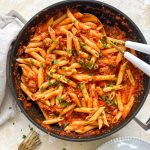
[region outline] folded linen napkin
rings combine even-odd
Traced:
[[[10,92],[7,84],[6,83],[6,67],[7,53],[11,45],[11,44],[16,37],[18,33],[23,26],[24,25],[18,18],[14,17],[14,13],[10,13],[7,15],[0,15],[0,87],[1,85],[0,90],[0,125],[1,125],[5,122],[10,118],[14,117],[15,115],[15,106],[12,99],[14,99],[13,98]]]

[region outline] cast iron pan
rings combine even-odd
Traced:
[[[120,28],[127,33],[128,40],[137,41],[137,42],[146,43],[145,39],[141,32],[131,19],[117,9],[105,3],[91,0],[68,0],[70,1],[65,1],[57,3],[46,8],[41,11],[30,19],[26,25],[23,28],[19,34],[12,48],[9,52],[8,56],[7,69],[7,79],[12,93],[18,105],[27,118],[36,126],[43,131],[55,137],[66,140],[79,142],[96,140],[103,138],[112,134],[119,130],[128,124],[135,116],[142,106],[149,92],[150,80],[148,76],[144,75],[144,91],[139,95],[138,99],[127,118],[108,130],[106,127],[101,133],[97,132],[92,132],[95,134],[87,134],[79,135],[75,133],[71,133],[69,134],[62,131],[63,129],[56,125],[48,126],[43,126],[40,122],[44,119],[42,114],[37,105],[33,103],[32,107],[26,108],[21,101],[17,100],[19,96],[24,96],[19,86],[19,83],[21,71],[19,67],[16,64],[16,59],[19,55],[18,50],[21,45],[26,45],[31,35],[34,34],[34,27],[38,24],[45,21],[52,16],[56,14],[60,11],[64,11],[68,8],[74,8],[78,9],[81,13],[87,12],[91,13],[95,15],[105,24],[114,25],[116,22]],[[144,60],[145,62],[149,63],[149,57],[145,54],[139,53],[140,58]],[[105,21],[109,20],[110,22]]]

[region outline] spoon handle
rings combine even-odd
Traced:
[[[139,43],[130,41],[126,41],[125,44],[126,47],[135,49],[136,50],[143,53],[150,54],[150,45],[146,44]]]
[[[125,52],[124,55],[124,57],[128,60],[138,68],[150,77],[150,65],[146,63],[132,54],[128,52]]]

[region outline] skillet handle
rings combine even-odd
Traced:
[[[26,18],[25,20],[24,17],[21,16],[17,11],[13,10],[12,10],[7,14],[13,17],[16,17],[24,24],[28,23],[27,22]]]
[[[150,117],[145,124],[141,122],[138,118],[135,117],[134,120],[137,124],[141,126],[145,131],[146,129],[146,131],[150,129]]]

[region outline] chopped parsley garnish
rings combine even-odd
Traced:
[[[101,96],[102,100],[105,100],[107,104],[110,104],[110,100],[107,96],[103,95]]]
[[[84,50],[85,49],[81,48],[81,51],[84,52]]]
[[[52,81],[49,81],[48,84],[49,87],[54,85]]]
[[[73,51],[73,56],[76,57],[77,57],[77,52],[75,51]]]
[[[98,68],[98,66],[94,65],[93,68],[94,70]]]
[[[111,41],[115,46],[117,43],[113,41]]]
[[[52,41],[52,43],[57,44],[57,42],[54,38]]]
[[[26,137],[26,135],[23,135],[22,138],[25,139]]]
[[[33,128],[29,125],[28,125],[30,129],[30,131],[33,131]]]
[[[101,43],[102,43],[104,48],[108,48],[108,46],[106,42],[102,39],[100,39]]]
[[[83,69],[85,65],[85,58],[84,58],[82,59],[80,60],[82,61],[79,61],[80,64]]]
[[[63,101],[65,100],[61,97],[57,97],[57,100],[62,101]]]
[[[53,63],[54,65],[57,64],[57,60],[53,60]]]
[[[81,45],[84,47],[86,47],[86,44],[82,42],[81,41]]]
[[[66,70],[66,67],[62,67],[62,70]]]
[[[100,51],[99,56],[101,58],[103,58],[104,57],[102,53]]]
[[[87,68],[91,70],[92,69],[93,61],[94,60],[90,60],[87,64]]]
[[[41,88],[40,88],[41,93],[42,92],[46,89],[42,86]]]
[[[71,49],[70,48],[66,48],[67,53],[70,54],[71,53]]]
[[[110,100],[107,96],[105,99],[107,104],[110,104]]]
[[[77,23],[77,22],[76,18],[73,22],[73,23]]]
[[[68,124],[68,122],[64,122],[63,127],[65,128]]]
[[[30,60],[32,66],[34,66],[34,62],[32,58]]]
[[[72,80],[69,79],[67,79],[67,83],[68,83]]]
[[[116,100],[115,99],[112,103],[113,106],[117,106],[118,105]]]
[[[42,69],[44,65],[41,63],[40,66]]]
[[[56,80],[56,85],[60,86],[61,84],[62,83],[58,80],[57,82]]]
[[[105,95],[101,95],[102,100],[105,100],[106,96]]]
[[[83,90],[85,85],[83,81],[81,84],[80,82],[80,86],[81,92]]]
[[[61,101],[60,105],[62,106],[66,106],[66,101]]]
[[[54,72],[50,71],[50,75],[53,75],[53,73]]]
[[[111,84],[110,82],[109,87],[113,87],[114,86],[112,82]]]

